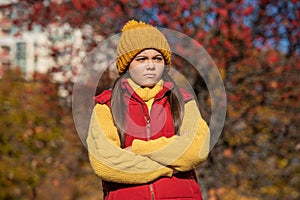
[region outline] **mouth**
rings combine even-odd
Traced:
[[[144,74],[144,77],[149,78],[153,78],[157,75],[153,74]]]

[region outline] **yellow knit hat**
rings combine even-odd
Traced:
[[[117,49],[117,67],[119,75],[127,71],[128,66],[134,57],[139,53],[145,49],[150,49],[150,48],[158,50],[163,56],[165,60],[165,64],[170,67],[171,61],[171,53],[169,45],[167,40],[163,34],[156,28],[149,24],[142,22],[138,22],[134,20],[129,20],[124,26],[122,30],[122,34],[119,41]]]

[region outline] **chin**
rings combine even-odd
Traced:
[[[156,83],[147,83],[140,85],[143,87],[147,87],[151,88],[151,87],[155,86]]]

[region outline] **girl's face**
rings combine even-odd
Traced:
[[[151,87],[155,85],[161,78],[164,71],[165,66],[165,62],[163,57],[161,53],[159,51],[152,49],[147,49],[136,55],[136,56],[131,62],[129,66],[129,73],[132,80],[138,84],[143,87]]]

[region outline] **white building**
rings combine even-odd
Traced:
[[[32,32],[25,32],[21,34],[17,34],[13,25],[9,17],[11,11],[4,8],[0,8],[0,77],[6,70],[17,67],[23,72],[24,72],[27,78],[31,76],[34,72],[45,73],[50,68],[54,65],[53,60],[50,56],[49,51],[49,44],[46,33],[34,31]],[[0,6],[7,5],[13,6],[14,1],[0,1]]]
[[[0,78],[6,70],[17,67],[24,73],[26,78],[29,80],[34,72],[41,73],[46,73],[50,71],[54,68],[59,69],[53,76],[55,82],[63,82],[67,79],[72,79],[73,73],[77,71],[80,66],[82,61],[86,54],[86,50],[82,36],[82,31],[79,29],[74,29],[67,25],[50,24],[44,32],[38,31],[24,32],[20,34],[12,34],[12,30],[13,28],[8,18],[0,11]]]
[[[26,77],[31,76],[33,72],[45,73],[55,64],[53,60],[49,54],[49,51],[47,43],[47,35],[44,33],[37,33],[29,32],[24,34],[20,37],[14,37],[9,35],[4,37],[0,37],[0,45],[1,49],[0,51],[0,55],[6,55],[0,57],[0,62],[2,66],[3,70],[9,69],[10,68],[17,67],[21,69],[21,71],[25,73]]]

